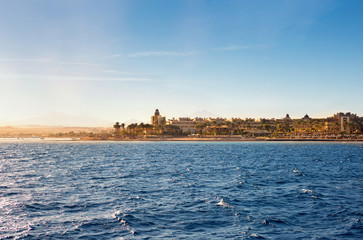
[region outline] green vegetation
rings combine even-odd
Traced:
[[[362,133],[363,125],[361,121],[352,121],[344,125],[346,131],[340,131],[339,121],[331,118],[323,119],[261,119],[257,121],[254,119],[241,119],[237,118],[228,120],[219,118],[217,119],[205,119],[196,121],[192,132],[190,131],[185,132],[177,125],[167,124],[154,126],[149,124],[135,123],[128,125],[126,129],[118,132],[118,125],[114,124],[114,132],[113,136],[116,138],[151,137],[155,136],[160,137],[187,136],[202,137],[235,136],[251,137],[290,138],[338,138],[357,135]],[[190,122],[195,121],[190,118]],[[349,132],[353,134],[346,134]]]
[[[142,123],[134,123],[127,125],[124,123],[116,122],[112,128],[73,128],[69,127],[49,128],[44,127],[32,128],[16,128],[6,127],[0,128],[0,136],[5,137],[45,137],[68,138],[80,138],[86,140],[121,140],[134,139],[186,137],[203,138],[229,137],[250,138],[270,138],[295,139],[363,139],[363,118],[359,117],[354,114],[346,113],[348,114],[338,113],[332,117],[315,119],[310,118],[306,115],[303,119],[292,119],[288,116],[282,119],[261,119],[257,120],[250,118],[243,119],[239,118],[226,119],[222,118],[197,118],[193,119],[187,118],[176,119],[165,121],[161,124],[155,122],[155,125]]]

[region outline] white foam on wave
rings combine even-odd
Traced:
[[[115,212],[114,212],[112,216],[114,217],[112,218],[118,218],[118,215],[121,215],[121,211],[117,211]]]
[[[226,207],[228,208],[232,208],[232,206],[227,203],[222,199],[215,205]]]
[[[121,211],[116,211],[113,215],[117,220],[118,221],[119,221],[121,225],[125,230],[129,231],[131,235],[134,235],[135,234],[135,230],[131,227],[127,221],[120,216],[121,214],[124,217],[128,215],[126,214],[122,214]]]
[[[309,189],[302,189],[301,191],[304,193],[313,193],[313,191]]]
[[[304,176],[305,175],[304,172],[301,171],[295,168],[291,171],[296,175],[300,176]]]
[[[249,236],[256,238],[263,238],[261,236],[255,233],[253,233]]]

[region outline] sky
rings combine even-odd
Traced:
[[[0,1],[0,125],[22,124],[63,125],[97,125],[134,120],[148,122],[157,107],[166,118],[187,116],[194,117],[199,114],[226,117],[283,118],[288,112],[292,118],[300,118],[307,114],[313,118],[330,116],[337,112],[352,112],[363,117],[363,0],[342,1],[324,0],[234,0],[174,0],[121,0],[77,0],[25,0]]]

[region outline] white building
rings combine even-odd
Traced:
[[[177,126],[181,129],[182,133],[196,133],[196,127],[195,129],[196,122],[191,119],[186,117],[181,117],[183,118],[176,119],[174,118],[169,120],[167,124]]]

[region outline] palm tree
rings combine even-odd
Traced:
[[[195,126],[196,130],[197,128],[198,134],[202,134],[203,126],[204,128],[203,123],[197,123]]]
[[[121,125],[118,123],[120,122],[116,122],[114,126],[113,126],[115,129],[115,135],[118,136],[120,135],[120,131]]]
[[[137,128],[138,124],[137,123],[133,123],[129,125],[128,124],[127,129],[129,129],[129,131],[130,135],[134,134],[134,130]]]
[[[150,131],[151,133],[154,128],[154,126],[150,124],[144,124],[144,128],[146,132],[146,134],[150,134]]]

